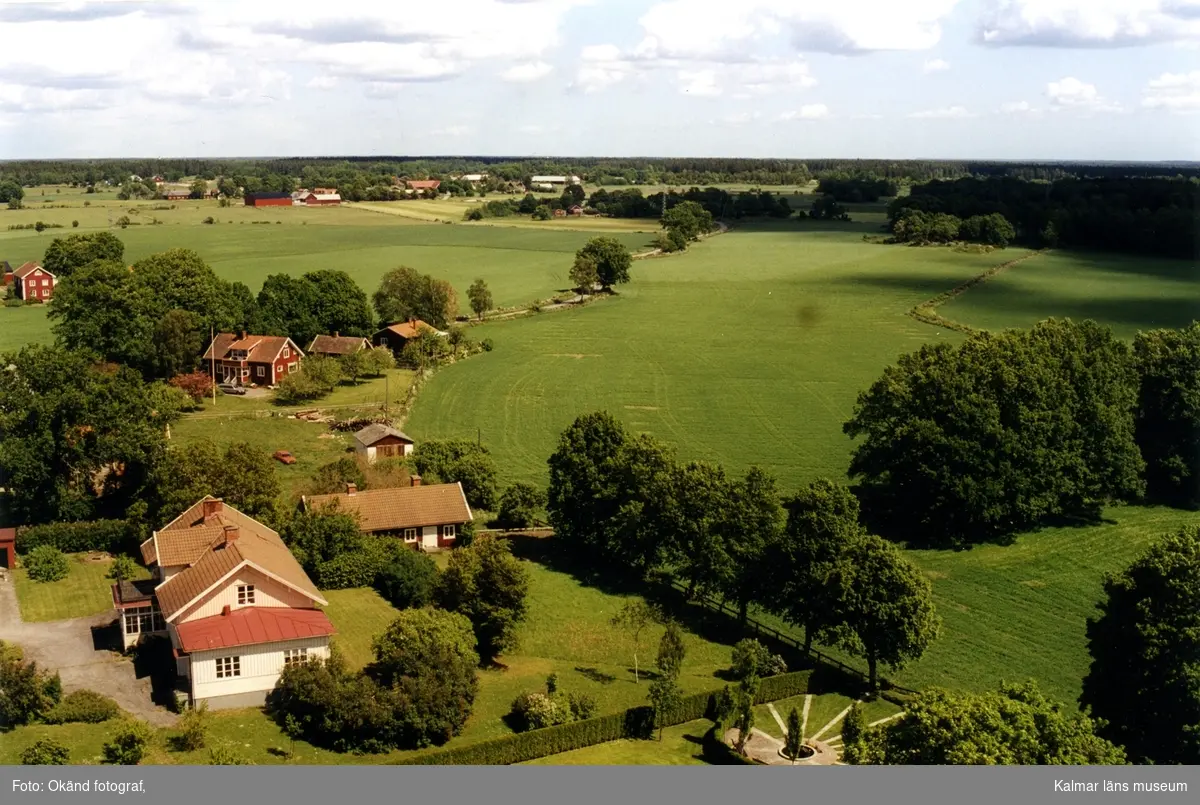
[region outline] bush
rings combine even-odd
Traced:
[[[480,343],[481,348],[486,352],[491,352],[494,348],[494,342],[489,338],[484,338]]]
[[[526,528],[539,522],[539,516],[546,503],[546,495],[541,489],[527,482],[516,482],[505,489],[500,498],[498,520],[502,528]]]
[[[69,749],[52,739],[40,739],[25,749],[21,755],[21,765],[70,765]]]
[[[397,561],[404,561],[404,555],[413,551],[402,541],[389,537],[364,536],[359,550],[345,552],[315,566],[315,580],[321,589],[344,589],[375,586],[376,580],[385,568]]]
[[[69,561],[64,553],[57,548],[49,545],[41,545],[31,551],[22,559],[22,563],[31,579],[40,582],[52,582],[66,578],[70,569]]]
[[[520,732],[544,728],[572,721],[570,709],[561,707],[556,697],[540,692],[529,692],[520,695],[513,702],[510,717],[514,729]]]
[[[201,223],[204,224],[211,225],[215,223],[213,216],[208,216],[203,219]]]
[[[12,298],[5,300],[5,306],[10,308],[21,307],[24,305],[24,300],[17,298]]]
[[[107,574],[107,578],[117,581],[132,579],[137,572],[138,566],[136,562],[130,556],[124,555],[120,555],[115,558],[111,565]]]
[[[72,228],[78,228],[79,224],[79,220],[73,220],[72,223]]]
[[[11,656],[0,665],[0,725],[22,725],[37,721],[59,702],[57,696],[61,696],[61,682],[57,674],[51,676],[38,668],[36,661],[25,662]]]
[[[213,394],[213,380],[207,373],[200,371],[190,373],[177,375],[169,380],[169,384],[183,391],[195,402],[200,402]]]
[[[431,557],[418,551],[408,550],[397,556],[378,573],[374,585],[379,593],[395,607],[401,609],[422,607],[431,602],[438,572],[436,564]]]
[[[121,711],[116,702],[111,698],[89,690],[78,690],[67,695],[44,715],[43,720],[49,724],[84,723],[100,723],[118,717]]]
[[[33,526],[18,533],[16,543],[17,552],[25,554],[40,546],[51,546],[65,553],[100,551],[115,554],[132,551],[138,543],[125,520],[98,520],[84,522],[54,523]]]
[[[237,753],[232,748],[225,746],[221,746],[210,749],[209,765],[254,765],[253,763]]]
[[[102,749],[103,761],[108,764],[119,765],[137,765],[144,759],[151,734],[150,727],[143,721],[127,720],[117,728],[109,742],[105,743]]]
[[[179,722],[181,732],[177,740],[179,748],[183,751],[195,751],[205,748],[207,742],[209,722],[206,702],[197,707],[192,707],[185,712]]]

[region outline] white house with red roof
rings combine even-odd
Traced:
[[[13,271],[13,285],[15,296],[22,299],[49,302],[53,295],[57,280],[56,276],[42,267],[38,262],[27,262]]]
[[[297,371],[305,353],[287,336],[272,336],[250,335],[243,332],[239,335],[232,333],[221,333],[216,336],[203,355],[202,364],[203,370],[211,374],[217,382],[239,385],[262,385],[273,386],[289,374]]]
[[[119,581],[112,588],[126,649],[150,634],[170,637],[180,684],[193,705],[206,701],[213,709],[262,705],[285,667],[329,655],[329,639],[336,631],[321,607],[328,604],[276,532],[213,496],[207,495],[141,545],[142,558],[155,576],[151,580],[135,582]]]

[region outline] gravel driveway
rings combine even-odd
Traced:
[[[110,697],[126,711],[157,726],[172,726],[178,718],[175,714],[152,702],[150,677],[137,678],[132,660],[109,648],[119,638],[115,626],[115,613],[58,621],[26,624],[21,619],[14,587],[10,575],[1,569],[4,577],[0,582],[0,639],[21,645],[27,659],[35,660],[39,666],[59,673],[66,692],[86,688]]]

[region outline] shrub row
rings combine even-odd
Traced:
[[[16,546],[18,553],[25,554],[40,546],[48,545],[66,553],[74,553],[92,551],[102,551],[114,554],[129,552],[136,547],[133,535],[125,520],[98,520],[83,522],[61,522],[33,526],[18,532]]]
[[[702,754],[705,761],[711,765],[759,765],[752,760],[737,752],[723,741],[722,736],[717,735],[717,725],[713,725],[704,735],[702,741]]]
[[[644,739],[652,736],[654,719],[652,707],[638,706],[622,712],[507,736],[467,746],[428,753],[414,758],[398,761],[398,765],[509,765],[625,738]],[[807,670],[764,679],[756,701],[760,703],[807,693],[811,671]],[[716,691],[686,695],[665,721],[668,726],[713,716],[715,709]]]

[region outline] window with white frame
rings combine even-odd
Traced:
[[[308,650],[305,646],[300,648],[288,649],[284,650],[284,666],[285,668],[303,664],[308,661]]]
[[[243,377],[249,377],[250,373],[249,369],[247,368],[242,368],[240,371],[240,376]]]
[[[456,535],[456,526],[452,524],[450,525],[442,525],[442,539],[454,539]]]
[[[156,608],[140,608],[125,611],[124,616],[125,634],[144,634],[165,631],[165,625],[160,611]]]
[[[286,346],[283,348],[282,357],[286,359],[290,357],[290,348]]]
[[[246,585],[239,585],[237,589],[237,601],[239,605],[247,605],[255,603],[255,586],[251,584]]]
[[[230,657],[220,657],[216,659],[216,678],[221,679],[241,676],[240,667],[240,656],[232,656]]]
[[[404,537],[405,541],[415,541],[418,536],[416,528],[405,528],[404,531]]]
[[[256,373],[259,378],[264,377],[266,372],[266,368],[260,365],[256,367]]]
[[[294,372],[297,366],[297,362],[293,361],[288,364],[288,373]]]
[[[50,281],[47,279],[43,279],[41,283],[43,285],[42,286],[46,287],[50,285]]]

